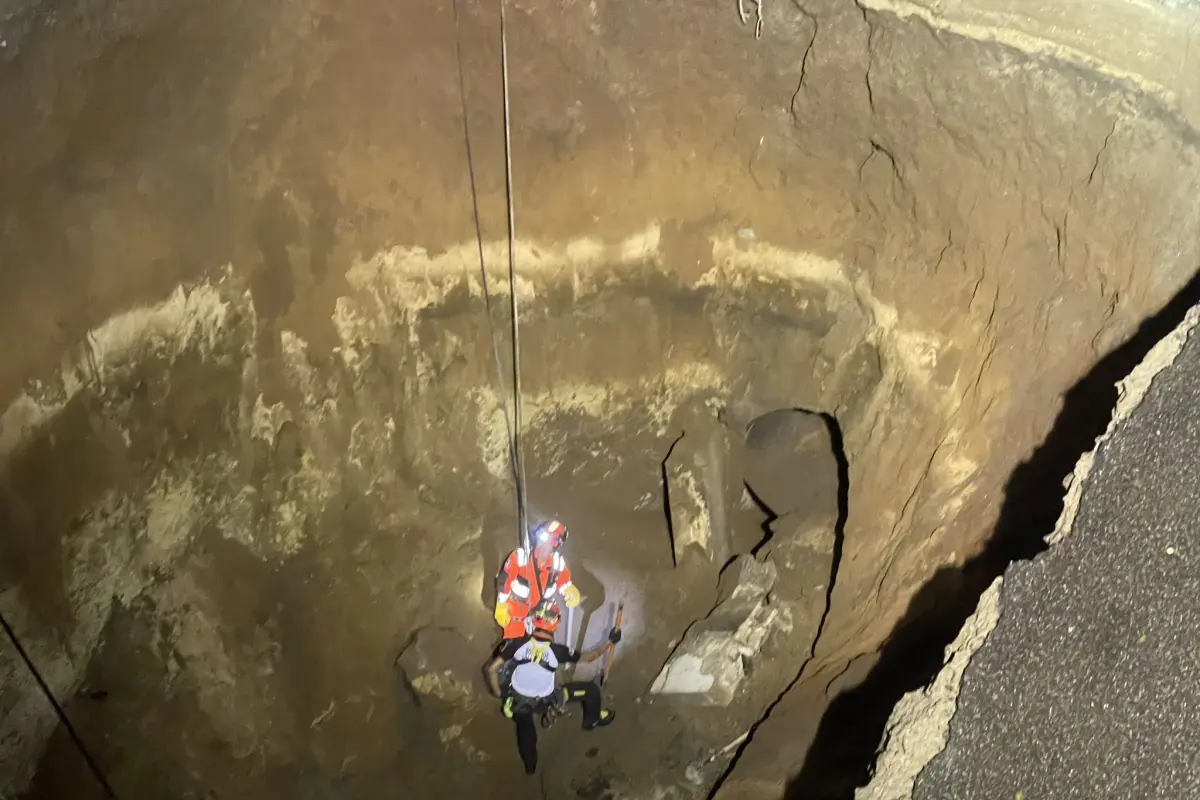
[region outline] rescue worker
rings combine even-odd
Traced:
[[[602,708],[602,696],[599,686],[593,682],[572,682],[559,686],[556,677],[557,668],[565,663],[592,662],[602,657],[610,643],[616,645],[621,639],[621,630],[613,629],[604,644],[591,651],[581,652],[553,642],[553,634],[548,628],[556,625],[560,616],[556,604],[542,601],[529,616],[533,623],[532,634],[507,641],[485,670],[492,694],[501,698],[502,712],[515,723],[518,748],[527,776],[535,773],[538,759],[536,718],[547,712],[553,706],[579,700],[583,711],[583,729],[590,730],[610,724],[616,718],[613,710]]]
[[[524,637],[531,633],[532,627],[529,617],[531,610],[544,600],[557,603],[561,597],[567,608],[575,608],[580,602],[580,591],[572,583],[570,571],[565,560],[558,550],[568,539],[568,530],[559,520],[549,520],[538,525],[529,536],[532,552],[524,545],[509,553],[499,576],[494,618],[503,631],[502,638],[506,640]],[[553,635],[558,625],[557,619],[549,632]]]

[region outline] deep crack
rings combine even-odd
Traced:
[[[1037,451],[1012,472],[994,533],[980,552],[961,567],[943,567],[914,596],[905,615],[879,650],[876,664],[861,684],[837,697],[827,709],[800,773],[790,782],[784,800],[842,800],[869,781],[891,713],[904,694],[930,684],[943,666],[945,648],[952,642],[975,609],[984,590],[1014,562],[1030,560],[1047,549],[1045,537],[1053,531],[1063,505],[1062,480],[1107,427],[1117,396],[1117,385],[1161,339],[1177,326],[1188,310],[1200,300],[1200,274],[1155,315],[1145,320],[1130,340],[1106,356],[1066,394],[1056,422]]]
[[[790,692],[805,676],[808,666],[814,661],[831,609],[834,590],[840,568],[844,546],[844,529],[848,516],[849,494],[849,464],[844,448],[844,441],[841,429],[835,417],[829,414],[818,413],[827,428],[838,471],[837,518],[834,529],[834,544],[829,578],[826,583],[825,604],[808,655],[801,664],[795,675],[768,705],[761,716],[750,726],[745,739],[739,746],[708,794],[708,800],[713,800],[724,783],[735,769],[742,755],[753,740],[760,726],[768,720],[774,710]],[[797,409],[809,414],[813,412]]]
[[[1115,119],[1109,132],[1105,137],[1102,144],[1095,157],[1093,165],[1086,182],[1086,185],[1090,186],[1095,178],[1097,171],[1099,167],[1101,158],[1107,148],[1116,128],[1117,123]]]
[[[948,251],[953,246],[953,233],[951,229],[948,233],[947,243],[941,248],[936,262],[934,265],[932,272],[936,274],[940,268]]]
[[[674,567],[678,565],[678,559],[676,555],[675,538],[676,534],[672,520],[670,492],[670,480],[668,472],[670,458],[675,448],[687,433],[681,431],[678,436],[673,440],[660,464],[660,471],[662,483],[663,501],[663,509],[665,516]]]
[[[883,154],[888,160],[892,170],[893,176],[903,189],[905,185],[904,179],[902,174],[898,167],[897,161],[891,150],[877,141],[873,137],[870,142],[873,152],[878,152]]]
[[[860,0],[855,0],[855,4],[862,15],[864,23],[868,26],[867,45],[867,62],[864,77],[864,82],[867,94],[868,104],[872,114],[875,110],[874,92],[871,80],[871,72],[873,65],[875,38],[877,31],[876,27],[871,21],[868,14],[869,10]]]
[[[748,482],[744,482],[743,485],[748,495],[754,503],[765,516],[762,526],[763,536],[750,550],[750,554],[755,556],[770,542],[774,535],[772,524],[780,517],[754,490]]]
[[[832,415],[821,413],[821,417],[827,428],[838,471],[837,515],[834,532],[834,543],[829,580],[826,588],[825,607],[810,649],[809,657],[801,667],[797,680],[814,657],[831,609],[834,590],[841,563],[844,545],[844,528],[848,516],[849,494],[849,465],[844,446],[844,440],[840,426]]]
[[[865,168],[877,155],[881,155],[889,160],[893,176],[903,187],[903,181],[898,169],[894,158],[891,153],[874,139],[870,139],[869,144],[870,150],[858,167],[858,179],[861,186],[863,179],[863,172]]]
[[[1062,220],[1057,227],[1060,237],[1059,262],[1060,272],[1065,271],[1066,267],[1066,255],[1069,244],[1068,239],[1068,222],[1070,214],[1070,207],[1064,212]]]
[[[813,32],[807,44],[801,61],[800,74],[798,84],[791,98],[789,106],[789,112],[792,117],[794,124],[798,124],[796,108],[797,99],[805,85],[809,61],[819,30],[819,23],[816,16],[797,1],[795,4],[798,11],[813,24]]]

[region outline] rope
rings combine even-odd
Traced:
[[[116,795],[101,769],[88,750],[83,741],[71,723],[65,712],[20,642],[15,632],[4,615],[0,612],[0,623],[15,649],[38,684],[42,692],[53,708],[61,724],[82,756],[108,800],[116,800]]]
[[[527,517],[526,475],[522,449],[521,411],[522,399],[520,364],[520,347],[515,252],[516,233],[512,173],[510,112],[505,5],[505,0],[500,0],[501,59],[506,178],[507,217],[508,221],[508,248],[511,318],[513,386],[514,390],[513,433],[513,447],[518,475],[516,486],[519,533],[525,546],[529,548]]]
[[[511,187],[511,160],[509,154],[506,42],[504,27],[503,2],[501,8],[502,65],[504,72],[504,110],[506,165],[506,189],[508,204],[509,256],[509,277],[512,312],[514,407],[511,422],[501,356],[499,352],[499,338],[495,324],[486,266],[479,208],[477,183],[470,134],[461,40],[459,0],[453,0],[452,4],[456,36],[455,42],[464,138],[479,262],[480,277],[497,376],[508,444],[510,467],[513,476],[518,527],[518,545],[528,546],[523,462],[520,456],[520,383],[518,327],[516,309],[515,263],[514,250],[515,233]]]

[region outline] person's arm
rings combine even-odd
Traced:
[[[499,672],[504,662],[503,658],[497,656],[486,666],[485,671],[488,687],[493,696],[499,698],[501,695],[501,690],[499,682]]]
[[[609,644],[607,641],[598,647],[591,650],[585,651],[579,654],[578,661],[585,663],[591,663],[601,658],[608,650]]]
[[[502,695],[499,679],[499,672],[506,662],[516,658],[523,645],[528,641],[528,637],[517,640],[507,640],[503,642],[494,654],[492,659],[485,668],[485,675],[489,689],[494,696],[498,697]]]
[[[591,663],[601,658],[608,650],[609,646],[619,643],[621,639],[621,631],[612,629],[607,640],[599,646],[591,650],[583,651],[570,650],[561,644],[555,647],[561,647],[563,651],[562,655],[555,653],[561,662],[570,663],[580,662],[585,663]]]
[[[579,589],[573,584],[570,569],[564,566],[563,570],[558,575],[556,581],[556,586],[563,597],[568,608],[573,608],[579,605],[581,599]]]
[[[564,561],[563,569],[557,572],[555,579],[555,584],[560,590],[572,584],[572,577],[570,569],[566,566]]]
[[[511,595],[513,580],[518,574],[516,550],[508,555],[502,566],[501,571],[497,585],[497,603],[506,603]]]
[[[508,606],[508,601],[511,595],[514,579],[517,573],[516,562],[516,555],[514,550],[506,559],[497,582],[497,596],[494,611],[494,618],[498,625],[503,628],[507,626],[511,618]]]

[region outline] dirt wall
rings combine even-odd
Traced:
[[[390,658],[416,626],[448,615],[485,648],[491,622],[480,598],[505,508],[502,424],[477,278],[450,6],[281,1],[182,8],[141,0],[70,14],[30,35],[0,73],[0,231],[0,337],[17,343],[0,362],[4,483],[3,607],[63,697],[146,659],[127,701],[79,707],[90,731],[121,730],[104,754],[118,781],[261,793],[313,779],[378,781],[394,767]],[[742,419],[795,405],[837,417],[850,466],[842,564],[810,670],[835,669],[885,637],[916,588],[941,565],[962,563],[991,531],[1005,479],[1046,433],[1064,390],[1189,280],[1197,264],[1196,134],[1170,104],[1113,77],[839,0],[770,7],[760,40],[725,6],[529,2],[509,7],[513,141],[525,376],[536,475],[568,518],[570,489],[601,494],[609,484],[622,509],[654,491],[654,458],[666,457],[674,409],[703,395]],[[494,278],[503,274],[504,191],[496,8],[464,2],[461,34],[487,258]],[[55,721],[11,657],[5,715],[11,786],[26,779]],[[642,617],[656,618],[667,601],[646,592],[647,556],[614,545],[598,568],[644,593]],[[171,721],[178,738],[132,760],[147,729],[115,721],[140,714]],[[777,746],[761,755],[762,770],[787,772],[802,755]],[[646,673],[674,635],[665,622],[645,639]],[[599,527],[572,542],[578,562],[606,549]],[[485,733],[446,740],[489,762]]]

